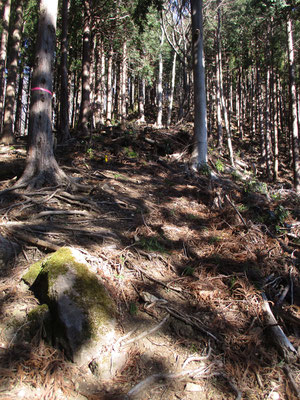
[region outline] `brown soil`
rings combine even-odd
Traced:
[[[300,383],[299,360],[287,364],[275,346],[262,309],[262,290],[267,294],[278,322],[295,348],[299,350],[300,302],[299,266],[300,256],[299,199],[293,191],[283,168],[279,183],[266,187],[251,175],[250,160],[233,175],[225,159],[211,152],[210,165],[218,179],[210,179],[205,171],[193,176],[187,167],[189,154],[189,127],[168,131],[129,127],[126,132],[113,128],[94,135],[91,141],[74,142],[57,148],[57,158],[63,169],[87,187],[86,192],[72,193],[60,188],[42,189],[33,192],[9,192],[0,197],[1,216],[0,235],[20,244],[21,250],[10,264],[1,267],[0,296],[0,399],[125,399],[135,385],[144,381],[143,389],[136,388],[135,398],[143,400],[174,399],[297,399],[295,387]],[[125,366],[111,381],[104,381],[66,360],[60,350],[54,348],[43,339],[42,327],[29,333],[27,315],[38,303],[20,278],[29,265],[60,246],[73,246],[85,252],[119,305],[121,333],[124,337],[135,328],[126,341],[145,333],[141,340],[132,340]],[[0,189],[11,186],[13,177],[21,175],[25,160],[25,149],[21,146],[1,148]],[[263,180],[263,169],[258,169],[258,177]],[[157,326],[167,316],[165,323]],[[148,332],[156,326],[155,333]]]

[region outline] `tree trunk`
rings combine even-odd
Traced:
[[[294,51],[292,21],[290,17],[288,17],[287,22],[287,32],[288,50],[289,72],[290,94],[290,103],[292,118],[292,139],[293,161],[294,187],[299,194],[300,190],[300,165],[299,142],[298,130],[297,111],[297,100],[296,91],[295,74]]]
[[[223,134],[222,123],[221,108],[220,87],[220,74],[219,70],[220,66],[219,59],[219,55],[217,51],[216,56],[216,91],[217,111],[217,145],[221,150],[223,147]]]
[[[163,103],[163,57],[162,53],[164,40],[164,31],[162,25],[161,27],[161,37],[160,44],[159,65],[158,79],[157,92],[157,100],[158,112],[157,116],[156,125],[157,129],[162,127],[162,123]]]
[[[103,46],[103,42],[100,36],[97,36],[96,41],[96,68],[95,75],[96,73],[95,96],[95,123],[96,129],[99,129],[102,123],[104,123],[103,118],[103,110],[104,92],[103,88],[104,84],[105,66],[105,59]]]
[[[194,158],[192,162],[192,168],[197,169],[202,166],[207,164],[207,137],[206,102],[205,75],[204,55],[203,46],[203,21],[202,8],[203,0],[191,0],[192,12],[192,34],[193,56],[194,87],[194,133],[195,139]]]
[[[4,3],[3,15],[2,28],[1,42],[0,49],[0,130],[1,132],[3,116],[4,94],[5,71],[6,67],[7,47],[8,35],[9,26],[9,22],[11,7],[11,0],[5,0]]]
[[[128,61],[127,48],[127,44],[126,39],[123,43],[122,55],[121,74],[121,111],[120,109],[121,115],[121,119],[122,123],[124,123],[127,117],[127,113],[128,91]]]
[[[44,185],[60,185],[65,182],[70,182],[65,174],[59,167],[54,156],[53,149],[52,120],[52,67],[54,56],[56,37],[56,25],[58,0],[40,0],[40,12],[36,46],[35,61],[32,78],[30,111],[29,122],[29,137],[27,157],[25,169],[22,176],[14,187],[27,186],[30,188],[37,187]]]
[[[138,90],[139,94],[139,100],[138,104],[139,108],[139,118],[137,122],[140,123],[145,123],[145,109],[144,111],[145,103],[145,79],[141,77],[139,79],[139,86]]]
[[[61,78],[60,85],[61,83],[60,104],[60,138],[61,142],[65,142],[70,139],[69,124],[69,104],[68,81],[68,67],[67,63],[68,47],[68,20],[69,4],[69,0],[63,0],[62,5],[62,22],[61,45],[61,63],[60,67],[61,71]]]
[[[265,91],[265,144],[266,164],[267,176],[270,181],[271,178],[271,167],[272,153],[271,142],[270,121],[270,71],[268,67],[266,78]]]
[[[273,111],[274,115],[273,116],[274,137],[274,154],[273,175],[273,181],[277,181],[278,177],[278,173],[279,161],[278,156],[279,156],[278,135],[278,109],[279,105],[278,96],[278,91],[277,80],[275,80],[273,87],[273,106],[274,104]]]
[[[82,93],[81,100],[79,121],[78,128],[79,134],[84,135],[89,135],[89,119],[91,114],[90,97],[90,62],[91,40],[91,32],[90,25],[91,21],[90,4],[90,0],[84,0],[84,17],[83,40],[82,65]]]
[[[174,92],[175,87],[176,69],[176,63],[177,53],[175,52],[174,51],[172,69],[171,86],[171,90],[169,103],[168,112],[167,123],[167,127],[168,129],[171,123],[172,113],[173,108]]]
[[[17,78],[18,70],[19,53],[21,41],[23,22],[23,0],[18,0],[14,5],[16,8],[15,12],[16,14],[15,20],[12,29],[11,42],[11,46],[9,52],[7,67],[8,72],[7,77],[6,94],[5,99],[4,116],[2,133],[1,138],[1,142],[7,144],[12,144],[14,141],[14,134],[13,130],[14,124],[14,114],[16,95]]]
[[[112,114],[112,67],[113,55],[113,51],[112,46],[109,51],[108,58],[108,62],[107,81],[107,96],[106,115],[106,122],[109,126],[111,124]]]
[[[16,106],[15,120],[14,127],[14,132],[15,136],[18,135],[16,134],[21,135],[21,126],[22,106],[22,101],[23,89],[24,79],[23,66],[22,63],[19,69],[19,79],[18,90]]]

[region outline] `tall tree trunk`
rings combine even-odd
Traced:
[[[43,185],[60,185],[64,182],[69,182],[68,178],[58,165],[53,152],[52,115],[52,68],[56,39],[56,27],[58,0],[40,0],[40,12],[35,57],[35,61],[32,78],[30,111],[29,124],[29,137],[27,157],[25,169],[20,179],[15,186],[20,186],[39,187]]]
[[[139,99],[138,103],[139,111],[139,118],[137,122],[140,123],[144,123],[145,121],[145,109],[144,111],[145,105],[145,79],[142,77],[140,77],[139,80],[139,89],[138,87]]]
[[[288,51],[289,71],[290,93],[291,104],[292,124],[292,138],[293,160],[294,186],[296,191],[300,193],[300,165],[299,142],[298,124],[297,117],[297,98],[296,94],[295,71],[294,52],[293,33],[292,20],[290,15],[287,20],[287,31]]]
[[[3,126],[1,138],[1,142],[7,144],[12,144],[14,141],[14,134],[13,130],[14,126],[14,113],[16,94],[19,55],[21,40],[23,24],[23,0],[18,0],[13,4],[16,8],[15,12],[16,14],[15,20],[12,27],[11,44],[8,57],[7,70],[8,70],[7,79],[5,102],[4,113]]]
[[[163,104],[163,55],[162,55],[164,39],[164,31],[161,23],[161,36],[160,43],[159,64],[158,80],[157,91],[157,102],[158,110],[156,123],[156,127],[160,128],[162,125]]]
[[[67,63],[68,47],[68,20],[69,4],[69,0],[63,0],[62,5],[62,22],[61,45],[61,62],[60,66],[61,74],[60,86],[61,84],[60,103],[60,140],[63,142],[67,141],[70,137],[69,126],[69,102],[68,79],[68,67]]]
[[[3,15],[2,28],[1,42],[0,49],[0,130],[1,132],[3,116],[4,94],[5,71],[6,67],[7,47],[8,37],[9,26],[9,22],[11,7],[11,0],[5,0],[4,3]]]
[[[218,2],[219,6],[218,11],[218,33],[217,37],[218,51],[218,60],[219,68],[218,66],[219,77],[220,97],[224,120],[226,133],[227,135],[227,143],[229,152],[229,156],[230,160],[232,166],[234,166],[234,160],[232,143],[231,136],[231,132],[229,124],[227,109],[227,107],[225,101],[223,85],[223,71],[222,60],[221,37],[221,11],[220,2]]]
[[[174,92],[175,87],[176,69],[176,62],[177,54],[175,51],[173,57],[172,70],[171,85],[171,89],[169,103],[168,112],[167,123],[167,127],[168,129],[171,123],[172,113],[173,108]]]
[[[23,66],[22,63],[19,69],[19,79],[18,90],[16,106],[15,120],[14,127],[14,134],[17,135],[15,134],[21,135],[21,126],[22,106],[22,101],[23,89],[24,79]]]
[[[220,72],[219,70],[220,66],[219,57],[219,53],[217,50],[216,55],[216,91],[217,111],[217,145],[221,150],[223,147],[223,134],[222,123],[221,106],[220,85]]]
[[[265,93],[265,146],[266,160],[266,164],[267,176],[270,181],[271,178],[271,171],[272,149],[271,137],[270,124],[270,69],[268,68],[266,76]]]
[[[124,123],[127,117],[127,113],[128,91],[128,59],[127,48],[127,44],[126,39],[123,43],[122,53],[121,74],[121,111],[121,119],[122,123]]]
[[[103,112],[104,108],[103,104],[104,98],[104,87],[105,65],[105,58],[102,38],[99,36],[97,36],[96,41],[96,78],[95,95],[96,99],[95,104],[96,104],[95,111],[95,123],[96,129],[99,129],[102,123],[104,123],[103,118]]]
[[[192,168],[197,169],[202,166],[207,164],[207,128],[206,105],[205,73],[204,55],[203,46],[203,19],[202,10],[203,0],[191,0],[192,14],[192,34],[193,56],[194,88],[194,128],[195,144],[192,163]]]
[[[111,46],[109,51],[108,58],[107,64],[108,62],[107,81],[107,95],[106,114],[106,122],[109,126],[111,124],[112,114],[112,70],[113,54],[113,50]]]
[[[87,135],[89,134],[89,120],[91,115],[90,94],[90,62],[91,40],[91,32],[90,25],[91,21],[90,4],[90,0],[84,0],[84,16],[83,39],[82,66],[82,93],[81,100],[79,121],[78,128],[80,134]]]
[[[278,95],[278,86],[277,79],[276,79],[273,86],[273,106],[274,104],[273,111],[274,115],[273,116],[274,137],[274,156],[273,173],[273,177],[274,181],[277,181],[278,177],[278,173],[279,161],[278,156],[279,156],[278,135],[278,110],[279,106]]]

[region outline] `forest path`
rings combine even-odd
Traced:
[[[143,131],[107,129],[100,135],[94,135],[90,142],[74,143],[68,147],[57,147],[57,157],[65,171],[87,185],[87,192],[71,193],[59,188],[37,190],[33,193],[10,193],[1,199],[0,234],[22,244],[22,250],[14,264],[1,270],[1,311],[0,354],[1,382],[0,399],[119,399],[126,398],[128,392],[133,398],[154,400],[159,399],[289,399],[296,398],[294,385],[299,384],[298,363],[290,364],[287,370],[271,340],[263,313],[261,292],[264,279],[269,278],[268,285],[263,288],[274,303],[292,283],[294,291],[285,296],[277,317],[294,347],[299,348],[300,295],[299,274],[299,201],[290,190],[282,190],[280,199],[252,188],[225,170],[216,181],[211,181],[205,172],[196,176],[190,175],[184,164],[188,145],[184,132],[179,130],[172,135],[167,131]],[[24,341],[22,322],[36,301],[20,280],[25,269],[48,252],[63,246],[74,246],[89,254],[92,262],[100,264],[97,270],[118,303],[123,335],[136,329],[126,341],[133,338],[125,368],[111,381],[102,382],[71,364],[56,350],[42,341],[40,332],[31,343]],[[21,173],[25,152],[17,147],[2,150],[1,189],[5,188],[11,178]],[[275,227],[283,228],[288,223],[290,236],[281,234],[281,244],[275,236]],[[289,209],[289,216],[282,216],[285,207]],[[212,166],[217,163],[212,156]]]

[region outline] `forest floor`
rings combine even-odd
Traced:
[[[69,174],[80,179],[89,189],[84,193],[73,193],[61,188],[50,188],[20,193],[11,192],[0,198],[0,235],[21,245],[22,249],[11,264],[0,267],[0,399],[63,399],[94,400],[136,398],[141,400],[246,399],[295,399],[299,396],[300,302],[300,200],[292,190],[290,178],[281,162],[280,178],[276,184],[263,184],[263,169],[253,166],[246,139],[240,152],[236,169],[232,170],[225,158],[209,149],[209,166],[214,175],[211,180],[208,169],[196,174],[191,174],[188,165],[191,124],[171,130],[166,130],[129,126],[127,130],[108,128],[92,137],[90,141],[72,141],[65,147],[57,146],[56,155],[60,165]],[[60,351],[44,341],[42,329],[34,331],[28,339],[28,313],[38,303],[21,279],[28,266],[61,246],[74,246],[88,256],[119,306],[121,335],[129,342],[132,338],[124,368],[112,379],[104,381],[68,361]],[[10,147],[0,147],[0,189],[8,188],[24,168],[26,152],[23,144]],[[278,323],[299,354],[293,361],[286,362],[275,345],[265,312],[262,293],[266,294]]]

